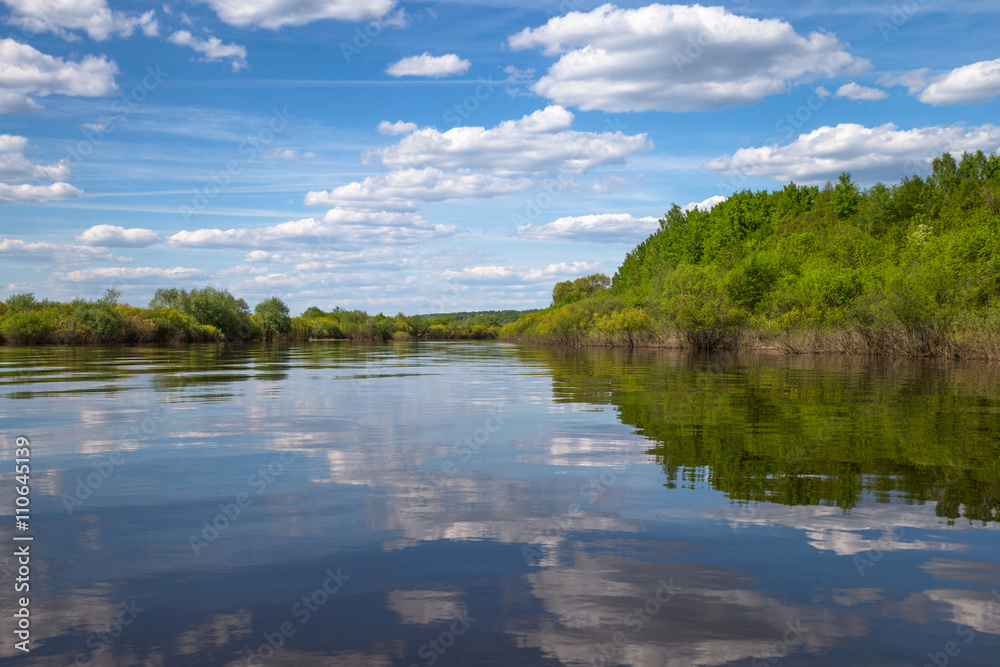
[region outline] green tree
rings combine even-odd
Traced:
[[[39,305],[33,293],[25,292],[18,292],[8,297],[6,304],[10,312],[21,312],[37,308]]]
[[[597,273],[570,281],[563,281],[556,284],[553,289],[553,305],[573,302],[583,298],[593,296],[609,288],[611,281],[605,274]]]
[[[850,173],[845,171],[840,174],[837,185],[834,187],[831,200],[832,207],[838,218],[843,219],[853,216],[857,211],[861,200],[861,196],[859,188],[853,181]]]
[[[97,302],[101,304],[112,305],[118,304],[122,294],[120,289],[113,287],[108,287],[105,291],[101,298]]]
[[[157,290],[149,305],[155,309],[170,308],[178,311],[191,318],[200,325],[215,327],[229,340],[249,340],[254,334],[251,324],[249,307],[244,299],[235,297],[227,290],[209,285],[201,289],[181,290],[174,288]]]
[[[260,323],[264,333],[265,340],[271,340],[275,334],[285,335],[291,331],[292,325],[288,307],[279,297],[271,297],[257,304],[254,313]]]

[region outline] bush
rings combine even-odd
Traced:
[[[919,281],[909,276],[901,276],[892,282],[889,287],[888,306],[902,325],[910,340],[913,354],[939,354],[946,346],[954,318],[954,313],[948,308],[938,304],[930,289]]]
[[[652,321],[641,308],[629,307],[606,315],[599,315],[595,317],[595,328],[601,333],[612,339],[622,337],[629,348],[634,347],[634,337],[637,333],[650,330],[652,326]]]
[[[73,316],[82,332],[87,337],[89,342],[100,343],[117,343],[122,342],[126,339],[127,325],[125,317],[110,304],[102,303],[82,303],[74,308]]]
[[[31,310],[25,311],[15,311],[5,316],[0,324],[0,332],[7,343],[18,345],[38,345],[50,342],[55,328],[53,321],[43,313]]]

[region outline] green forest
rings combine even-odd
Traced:
[[[791,183],[778,191],[740,191],[709,210],[683,211],[676,203],[660,221],[659,229],[628,254],[613,279],[599,274],[555,285],[552,306],[503,327],[500,335],[508,339],[571,345],[670,346],[698,348],[771,348],[793,353],[826,351],[987,358],[1000,358],[1000,155],[979,152],[956,159],[947,152],[933,160],[931,175],[906,177],[900,183],[859,188],[848,172],[822,188]]]
[[[523,311],[487,311],[405,316],[368,315],[365,311],[336,309],[327,312],[312,306],[298,317],[292,317],[286,304],[278,296],[262,300],[252,311],[244,299],[235,297],[227,290],[208,286],[198,289],[160,288],[145,309],[120,303],[120,292],[109,288],[100,299],[63,302],[36,299],[32,293],[16,293],[0,304],[0,339],[10,345],[69,344],[131,344],[189,342],[247,342],[284,340],[337,339],[376,341],[429,339],[434,340],[457,340],[496,338],[502,325],[516,320]]]

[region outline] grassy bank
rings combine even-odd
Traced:
[[[223,289],[207,287],[193,290],[159,289],[146,308],[119,303],[120,293],[109,289],[101,299],[64,302],[37,299],[30,293],[16,293],[0,304],[0,343],[11,345],[116,345],[185,342],[246,342],[279,340],[340,339],[368,341],[405,340],[463,340],[496,338],[501,327],[523,315],[523,311],[494,311],[405,316],[368,315],[365,311],[336,309],[327,312],[313,306],[297,317],[292,317],[286,304],[277,297],[267,298],[251,310],[246,302]]]
[[[791,184],[778,191],[739,192],[708,211],[683,211],[675,204],[661,221],[659,229],[629,253],[612,279],[597,275],[555,285],[552,306],[507,325],[500,331],[504,339],[572,345],[673,346],[706,349],[726,348],[777,349],[792,353],[823,352],[1000,358],[1000,156],[965,153],[958,162],[947,153],[933,161],[933,173],[925,179],[915,176],[889,186],[880,183],[862,191],[847,173],[823,188]]]

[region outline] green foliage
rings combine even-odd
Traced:
[[[610,279],[604,274],[597,273],[570,281],[561,281],[554,286],[552,296],[554,305],[573,302],[585,298],[593,296],[607,289],[611,283]]]
[[[851,175],[847,172],[842,172],[839,177],[837,185],[834,188],[831,198],[831,204],[835,213],[838,218],[844,219],[855,215],[861,201],[861,195],[858,187],[852,180]]]
[[[40,307],[38,302],[37,302],[33,293],[23,292],[19,292],[9,296],[6,302],[7,309],[11,312],[22,312]]]
[[[869,351],[937,355],[957,353],[961,325],[981,333],[1000,306],[1000,155],[964,154],[959,162],[946,153],[934,160],[927,181],[915,175],[890,186],[880,183],[862,192],[847,171],[824,189],[791,183],[778,191],[739,192],[707,211],[671,206],[655,232],[629,252],[611,281],[610,293],[618,303],[615,309],[637,309],[649,314],[653,333],[665,337],[673,333],[694,347],[734,345],[752,329],[761,341],[777,332],[787,335],[794,330],[860,332]],[[568,308],[585,300],[568,280],[555,285],[552,308],[502,328],[503,336],[536,340],[587,340],[590,333],[607,336],[611,319],[585,318],[579,309]],[[878,340],[893,340],[893,345],[874,344]]]
[[[113,287],[109,287],[105,291],[101,298],[97,302],[105,305],[117,305],[122,294],[120,289]]]
[[[101,300],[93,303],[81,302],[73,309],[73,316],[76,320],[82,333],[91,340],[87,342],[119,343],[124,341],[127,335],[127,324],[124,315],[118,311],[112,303]]]
[[[8,344],[23,345],[35,345],[49,343],[55,328],[52,323],[51,317],[47,317],[45,313],[35,310],[25,310],[14,310],[5,316],[0,323],[0,333]]]
[[[191,318],[199,325],[212,327],[220,332],[228,340],[249,340],[254,337],[254,329],[251,322],[249,307],[243,299],[234,297],[228,290],[216,288],[210,285],[201,289],[181,290],[174,288],[157,290],[149,304],[149,308],[171,308]]]
[[[342,338],[367,341],[446,340],[492,339],[498,336],[502,324],[515,321],[527,311],[484,311],[406,316],[403,312],[391,317],[381,314],[370,316],[363,311],[344,311],[339,308],[327,313],[316,307],[310,307],[299,317],[293,320],[294,335],[299,338]]]
[[[641,308],[627,307],[605,315],[599,315],[594,317],[594,327],[601,333],[613,339],[620,337],[624,338],[629,348],[633,347],[635,334],[652,329],[652,321]]]
[[[136,343],[265,341],[274,340],[345,339],[378,342],[430,339],[447,340],[480,340],[496,338],[503,324],[515,321],[527,311],[483,311],[430,315],[370,315],[364,311],[336,308],[328,312],[316,307],[307,308],[301,316],[292,318],[287,305],[277,296],[259,302],[251,315],[245,301],[224,290],[209,286],[201,289],[160,288],[156,291],[147,308],[138,308],[118,303],[120,291],[108,289],[101,298],[94,301],[78,299],[64,304],[35,300],[32,294],[13,295],[9,300],[14,305],[0,304],[0,335],[6,344],[129,344]]]
[[[264,332],[265,339],[270,340],[276,335],[285,335],[292,331],[292,323],[287,305],[278,297],[271,297],[260,302],[255,308],[254,314]]]

